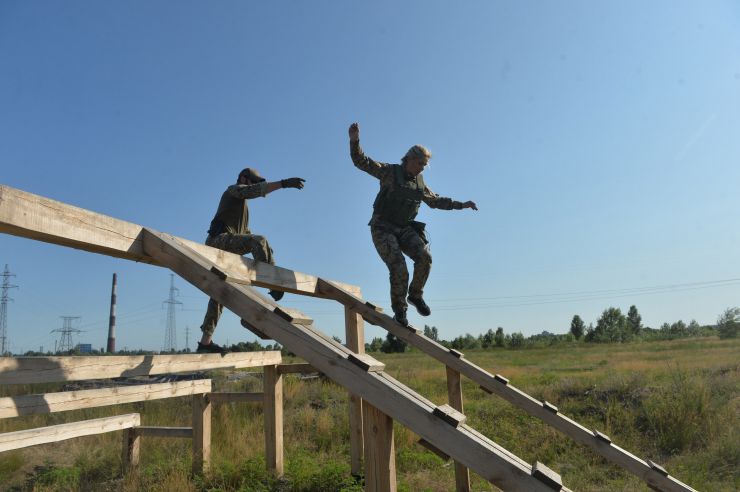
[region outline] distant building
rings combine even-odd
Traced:
[[[92,353],[92,346],[91,344],[87,344],[79,343],[81,344],[77,344],[76,349],[79,353]]]

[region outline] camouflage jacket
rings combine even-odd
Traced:
[[[250,234],[248,226],[249,220],[249,213],[247,204],[247,200],[252,198],[263,197],[266,195],[267,185],[266,181],[254,184],[248,185],[235,184],[228,187],[221,197],[217,211],[212,221],[208,233],[215,236],[222,233],[237,234]]]

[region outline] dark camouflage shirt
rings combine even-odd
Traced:
[[[394,175],[392,165],[387,163],[378,162],[365,155],[360,145],[359,140],[354,142],[350,141],[350,152],[353,163],[358,168],[379,179],[381,188],[393,186]],[[431,208],[447,210],[461,210],[463,203],[447,197],[443,197],[436,194],[427,186],[425,185],[423,202]]]
[[[254,184],[246,185],[237,184],[229,186],[223,194],[212,223],[219,221],[223,224],[223,231],[232,234],[249,234],[250,232],[248,227],[249,215],[247,200],[252,198],[263,197],[266,195],[267,185],[266,181]]]

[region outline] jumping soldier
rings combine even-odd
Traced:
[[[423,298],[423,290],[431,269],[432,260],[425,232],[425,224],[414,220],[423,201],[431,208],[447,210],[478,209],[473,201],[461,202],[436,195],[425,185],[422,173],[431,157],[431,152],[419,144],[410,148],[399,164],[388,164],[375,161],[364,154],[359,141],[360,132],[358,123],[352,123],[349,128],[350,152],[353,165],[380,180],[380,189],[373,206],[373,214],[369,223],[373,242],[378,253],[389,269],[391,302],[395,320],[404,326],[408,326],[406,294],[408,300],[421,316],[427,316],[432,312]],[[409,275],[403,253],[414,261],[413,277],[409,286]]]
[[[245,168],[238,175],[237,183],[228,187],[222,195],[217,211],[210,225],[206,245],[241,255],[252,253],[253,259],[275,265],[272,250],[264,236],[252,234],[248,228],[249,216],[247,200],[265,196],[273,191],[283,188],[303,189],[305,179],[295,177],[268,183],[254,168]],[[212,336],[222,312],[223,306],[213,299],[210,299],[201,329],[203,334],[196,351],[200,353],[225,353],[225,349],[212,341]],[[269,294],[278,302],[283,296],[283,291],[270,290]],[[242,320],[242,326],[252,328]]]

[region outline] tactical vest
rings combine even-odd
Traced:
[[[382,186],[373,205],[375,217],[399,226],[405,226],[415,219],[424,196],[425,185],[421,174],[410,180],[406,180],[406,173],[402,165],[393,165],[394,178],[391,186]]]

